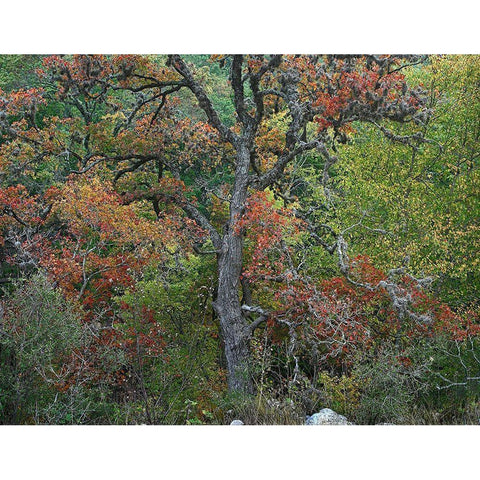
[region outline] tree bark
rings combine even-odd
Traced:
[[[237,272],[238,259],[242,254],[241,239],[230,236],[224,241],[225,251],[220,254],[218,259],[219,281],[218,292],[214,307],[220,322],[224,342],[225,354],[227,365],[229,390],[241,393],[253,393],[253,387],[249,369],[250,347],[249,349],[250,331],[249,326],[243,315],[239,298],[239,276]]]
[[[244,213],[248,190],[248,174],[250,162],[250,152],[246,141],[239,141],[237,145],[237,165],[230,206],[230,213],[226,231],[222,239],[222,246],[217,258],[218,262],[218,292],[214,307],[220,321],[224,341],[228,372],[228,383],[230,391],[249,393],[253,393],[253,386],[249,370],[248,360],[250,355],[249,348],[251,333],[250,327],[242,312],[240,298],[240,281],[243,259],[243,233],[234,227]]]

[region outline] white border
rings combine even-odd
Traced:
[[[189,0],[167,1],[83,0],[79,2],[67,2],[59,0],[16,0],[3,3],[1,9],[0,36],[0,52],[5,53],[278,53],[480,53],[476,1],[458,0],[454,2],[417,0],[390,1],[386,0],[267,0]]]
[[[292,0],[264,1],[260,0],[134,1],[84,0],[80,2],[19,0],[1,4],[0,53],[248,53],[480,53],[477,13],[474,2],[459,0],[455,2],[408,0],[394,2],[341,0],[320,1]],[[160,478],[302,478],[312,475],[319,477],[384,479],[427,478],[469,478],[478,454],[478,427],[0,427],[0,457],[2,473],[6,478]]]

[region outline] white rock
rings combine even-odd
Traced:
[[[348,425],[349,423],[346,417],[338,414],[332,410],[328,408],[324,408],[306,419],[306,425]]]
[[[236,419],[234,420],[229,424],[232,425],[244,425],[244,423],[240,420]]]

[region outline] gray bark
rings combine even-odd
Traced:
[[[243,234],[234,228],[236,222],[240,219],[244,212],[248,186],[248,174],[250,162],[250,153],[244,142],[240,141],[237,148],[237,165],[231,201],[228,228],[222,240],[222,246],[218,256],[218,291],[214,307],[220,321],[225,347],[225,353],[228,371],[229,390],[251,393],[253,389],[251,380],[248,370],[250,330],[249,325],[242,312],[240,298],[240,281],[243,259]]]

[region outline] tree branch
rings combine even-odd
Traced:
[[[304,152],[315,148],[319,148],[322,144],[318,137],[316,139],[309,142],[302,142],[295,149],[285,151],[278,159],[274,166],[270,170],[259,176],[251,178],[251,186],[258,190],[263,190],[274,183],[276,181],[281,178],[288,163],[294,159],[298,155]]]
[[[214,227],[209,221],[196,207],[191,204],[187,202],[184,202],[179,204],[179,205],[187,215],[203,228],[209,232],[211,239],[216,251],[220,251],[222,244],[222,240],[220,235]]]
[[[209,123],[218,131],[224,140],[234,145],[235,145],[238,139],[237,135],[234,133],[222,123],[218,115],[204,89],[194,78],[190,70],[180,56],[181,55],[168,55],[168,64],[172,66],[185,80],[187,86],[195,96],[201,109],[206,113]]]

